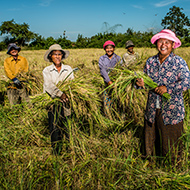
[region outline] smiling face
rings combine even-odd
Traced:
[[[15,57],[18,56],[18,50],[14,49],[15,48],[11,48],[10,52],[9,50],[10,55],[15,56]]]
[[[165,57],[169,56],[169,55],[172,51],[173,47],[174,49],[175,43],[170,40],[164,38],[160,38],[157,42],[157,48],[159,52],[160,55]]]
[[[54,50],[53,52],[52,50],[50,57],[52,61],[55,65],[56,66],[60,66],[61,64],[61,62],[63,54],[62,52],[58,50]]]
[[[105,49],[106,53],[108,56],[108,57],[112,57],[115,49],[112,45],[107,45]]]

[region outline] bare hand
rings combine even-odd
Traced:
[[[60,98],[64,103],[65,101],[65,103],[69,101],[69,100],[66,94],[64,92]]]
[[[108,84],[108,86],[112,84],[114,82],[110,81],[106,84]]]
[[[143,78],[137,78],[136,81],[136,85],[140,87],[144,87],[144,82]]]
[[[165,86],[159,86],[155,88],[155,92],[160,95],[164,95],[162,94],[167,93],[167,87]]]

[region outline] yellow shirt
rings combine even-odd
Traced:
[[[15,60],[11,55],[10,57],[6,58],[4,62],[4,69],[6,74],[8,78],[12,80],[14,78],[20,73],[23,72],[28,72],[28,68],[29,66],[27,61],[25,57],[19,56],[18,57],[16,62]]]

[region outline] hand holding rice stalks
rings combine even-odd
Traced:
[[[99,111],[100,103],[101,102],[98,96],[98,93],[91,83],[90,79],[86,79],[83,75],[83,77],[72,79],[74,80],[63,82],[59,82],[57,86],[57,87],[67,95],[69,99],[76,116],[77,117],[88,117],[88,116],[96,113]],[[62,102],[60,98],[57,98],[53,99],[46,93],[44,93],[31,97],[33,103],[35,103],[38,108],[44,108],[49,106],[53,104],[61,103]]]
[[[113,84],[114,87],[117,88],[116,94],[124,96],[123,98],[125,98],[126,93],[125,89],[126,89],[128,85],[132,85],[134,88],[137,77],[138,78],[142,78],[144,81],[145,87],[150,90],[154,90],[157,86],[158,88],[158,84],[153,81],[148,75],[141,71],[134,71],[136,72],[127,69],[119,68],[114,68],[115,72],[116,70],[116,74],[114,77],[111,72],[112,78],[116,79],[115,80],[115,82]],[[167,93],[164,93],[162,96],[167,100],[168,100],[172,97]]]

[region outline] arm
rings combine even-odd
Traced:
[[[166,85],[168,93],[170,94],[180,92],[182,92],[190,88],[190,72],[188,67],[185,61],[182,59],[183,60],[179,62],[179,66],[177,70],[178,72],[177,77],[178,75],[178,80],[175,82],[171,84]]]
[[[14,75],[10,68],[11,67],[9,61],[8,63],[7,58],[4,62],[4,67],[5,73],[8,78],[12,80],[13,79],[17,76],[15,75]]]
[[[108,73],[104,64],[103,59],[104,58],[100,57],[99,62],[100,73],[106,83],[107,83],[111,82],[110,77],[109,79]]]
[[[28,72],[29,68],[29,66],[28,62],[26,58],[24,58],[23,61],[23,66],[22,71],[24,72]]]

